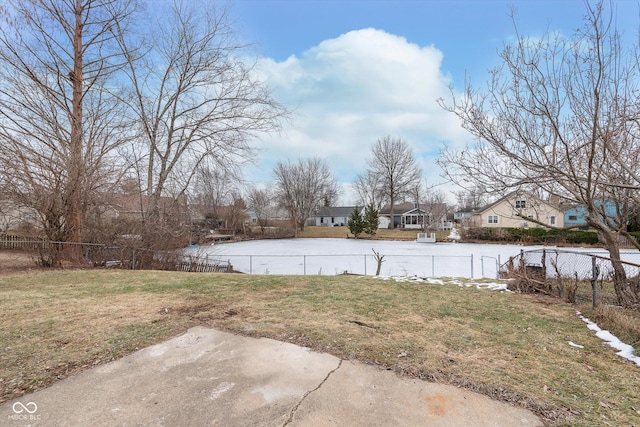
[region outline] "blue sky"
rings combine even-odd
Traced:
[[[349,183],[365,169],[370,147],[377,139],[386,135],[400,137],[409,143],[424,170],[427,184],[442,183],[441,171],[434,161],[443,145],[463,145],[469,138],[450,114],[443,111],[435,102],[439,97],[450,99],[449,86],[461,91],[466,76],[477,86],[482,86],[488,77],[488,70],[499,64],[498,51],[516,36],[509,12],[514,8],[518,32],[535,38],[550,30],[570,35],[583,24],[584,2],[571,0],[528,0],[518,1],[488,0],[419,1],[349,0],[237,0],[231,3],[231,15],[236,21],[236,27],[246,41],[255,42],[252,51],[260,60],[258,71],[272,89],[276,99],[296,111],[281,134],[267,136],[257,143],[260,148],[258,164],[247,168],[247,178],[254,183],[271,181],[271,172],[276,161],[314,156],[324,158],[337,176],[343,189],[341,204],[355,204]],[[630,37],[636,36],[640,8],[637,1],[614,1],[618,28]],[[455,188],[449,185],[441,185],[444,192]]]

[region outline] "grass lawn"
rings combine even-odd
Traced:
[[[207,325],[246,335],[271,338],[296,343],[346,359],[354,359],[392,369],[397,373],[457,385],[533,410],[551,425],[640,425],[640,368],[622,359],[591,332],[575,313],[575,307],[550,298],[447,285],[405,283],[353,276],[275,276],[107,270],[50,271],[37,270],[25,272],[8,272],[0,275],[0,403],[42,387],[81,370],[111,361],[131,352],[180,333],[195,325]],[[569,340],[585,347],[570,347]]]

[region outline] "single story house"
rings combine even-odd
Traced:
[[[393,221],[396,228],[419,229],[425,228],[442,230],[451,228],[451,222],[447,220],[447,209],[445,203],[419,204],[411,202],[405,202],[394,205]],[[380,210],[380,223],[379,228],[388,228],[391,222],[391,210],[389,204]]]
[[[563,228],[564,224],[564,212],[554,205],[544,201],[529,193],[522,191],[516,191],[501,198],[496,201],[481,208],[476,209],[470,217],[470,227],[516,228],[543,227],[540,223],[553,227]]]
[[[275,207],[266,209],[265,211],[258,211],[253,208],[246,209],[245,212],[248,218],[248,225],[258,225],[262,220],[266,223],[289,221],[290,217],[286,210],[281,208]]]
[[[354,206],[347,206],[343,207],[321,207],[307,222],[308,225],[323,226],[347,226],[347,223],[351,214],[356,207]],[[364,211],[364,208],[357,207],[361,210],[362,215]]]
[[[117,220],[140,221],[144,220],[148,216],[151,203],[151,197],[143,194],[129,194],[110,193],[102,195],[103,201],[101,205],[97,207],[103,219],[113,221]],[[171,221],[182,224],[190,224],[192,215],[188,208],[186,195],[175,197],[161,196],[158,201],[158,208],[162,219]]]

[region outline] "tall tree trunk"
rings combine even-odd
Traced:
[[[391,217],[390,225],[389,229],[395,229],[394,214],[394,207],[395,199],[393,195],[390,198],[390,219]]]
[[[617,236],[607,231],[600,231],[598,233],[604,241],[606,247],[609,252],[612,266],[614,271],[614,287],[619,304],[626,307],[635,307],[640,306],[640,297],[638,294],[638,289],[631,284],[627,279],[626,272],[620,258],[620,251]]]
[[[82,257],[81,247],[77,244],[82,241],[83,216],[82,207],[83,181],[84,170],[83,163],[83,40],[83,7],[82,0],[75,0],[75,26],[73,43],[74,61],[73,71],[69,73],[73,91],[72,100],[70,143],[68,174],[67,200],[65,217],[67,242],[71,243],[65,248],[64,257],[73,262],[81,261]]]

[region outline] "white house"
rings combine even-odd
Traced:
[[[322,226],[346,226],[349,218],[351,214],[356,207],[354,206],[348,206],[346,207],[322,207],[306,222],[311,225]],[[363,212],[364,208],[359,208],[357,209],[361,209],[361,215]]]

